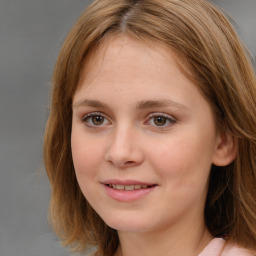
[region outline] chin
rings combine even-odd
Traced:
[[[143,219],[136,217],[136,219],[132,218],[130,218],[124,215],[125,216],[114,216],[106,218],[103,218],[103,221],[110,227],[118,231],[125,232],[136,232],[140,233],[141,232],[145,232],[149,231],[152,227],[152,220],[151,222],[147,221],[146,220],[145,218]]]

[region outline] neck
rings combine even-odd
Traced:
[[[180,227],[180,226],[169,228],[171,227],[165,227],[160,230],[152,232],[130,233],[132,232],[118,232],[120,244],[116,253],[115,256],[137,256],[141,255],[154,256],[164,255],[181,256],[187,255],[188,256],[197,256],[204,248],[210,241],[212,237],[204,224],[198,225],[199,223],[194,222],[193,225]]]

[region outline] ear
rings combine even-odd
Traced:
[[[213,156],[212,163],[217,166],[226,166],[233,162],[236,157],[237,153],[237,149],[238,145],[237,139],[233,136],[227,131],[222,131],[224,132],[219,133],[216,141],[216,148]]]

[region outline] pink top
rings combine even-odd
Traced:
[[[236,245],[229,243],[227,243],[224,239],[220,238],[214,238],[205,248],[198,256],[251,256],[256,255],[248,250],[240,247]]]

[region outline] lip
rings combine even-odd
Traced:
[[[108,196],[117,201],[122,202],[129,202],[138,200],[152,193],[158,186],[157,184],[144,182],[139,181],[135,180],[122,180],[113,179],[109,180],[106,180],[102,182],[101,182]],[[147,188],[138,189],[134,190],[118,190],[108,186],[108,184],[115,185],[145,185],[150,186]]]
[[[100,183],[107,185],[107,184],[118,185],[142,185],[153,186],[157,184],[152,183],[143,182],[136,180],[124,180],[112,179],[108,179],[110,180],[106,180]]]

